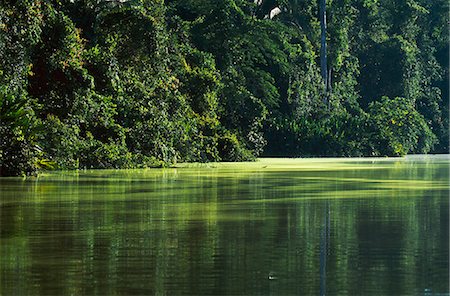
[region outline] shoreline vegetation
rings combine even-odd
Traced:
[[[61,170],[166,167],[178,163],[236,162],[253,161],[260,157],[290,156],[295,157],[372,157],[449,153],[449,73],[448,0],[412,0],[403,2],[386,0],[335,0],[327,2],[314,0],[166,0],[135,0],[115,1],[86,0],[62,1],[21,0],[1,2],[0,7],[0,176],[34,175],[41,170]]]

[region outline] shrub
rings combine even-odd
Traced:
[[[409,153],[427,153],[432,149],[437,139],[427,124],[424,118],[415,108],[413,101],[399,97],[392,99],[384,96],[380,101],[372,102],[369,107],[370,120],[374,133],[371,137],[371,142],[375,155],[379,155],[400,156]]]
[[[29,102],[24,94],[18,95],[14,95],[8,92],[5,86],[0,89],[0,176],[28,175],[34,173],[38,166],[38,160],[41,155],[40,149],[36,144],[36,138],[38,123],[33,110],[29,104]]]

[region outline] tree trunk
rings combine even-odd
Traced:
[[[329,82],[328,80],[327,61],[327,56],[326,33],[326,29],[327,31],[326,22],[326,0],[319,0],[319,12],[320,16],[321,34],[321,49],[320,53],[321,65],[321,73],[323,81],[323,83],[325,91],[325,96],[324,100],[326,103],[327,99],[327,95]]]

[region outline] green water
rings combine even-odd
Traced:
[[[306,159],[302,160],[264,159],[256,163],[188,165],[170,169],[110,171],[62,172],[46,174],[34,179],[0,178],[0,295],[316,295],[432,295],[449,293],[449,176],[450,158],[446,156],[428,156],[399,159]]]

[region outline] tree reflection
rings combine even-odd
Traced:
[[[40,294],[135,294],[256,295],[415,294],[448,292],[448,165],[427,166],[406,164],[383,165],[381,170],[376,163],[373,169],[353,170],[306,171],[204,170],[166,170],[163,174],[140,171],[124,173],[123,178],[116,172],[93,172],[76,175],[52,175],[37,180],[2,179],[0,206],[0,256],[1,277],[0,294],[9,295]]]

